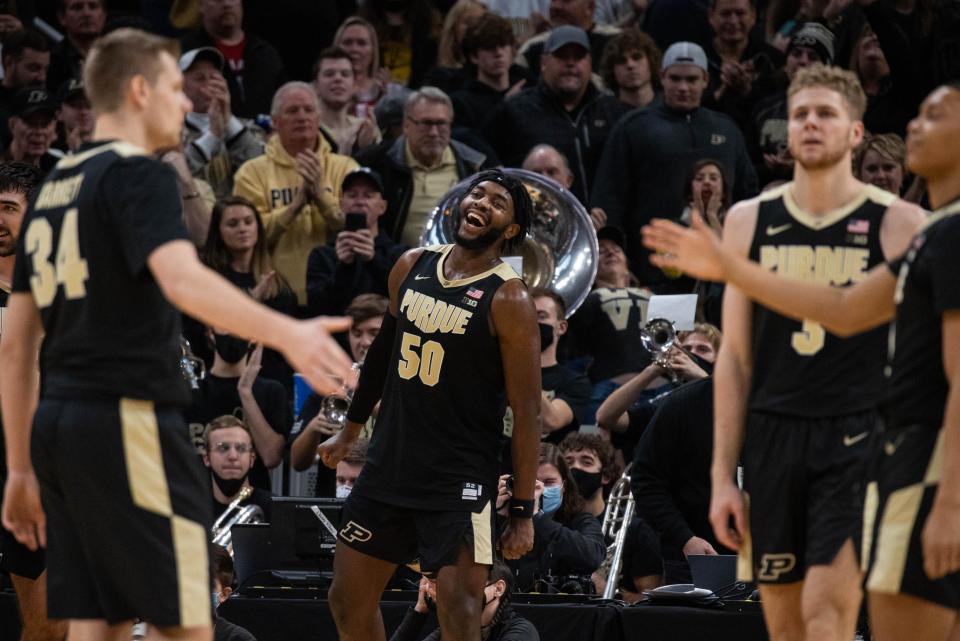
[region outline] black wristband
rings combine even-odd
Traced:
[[[531,518],[534,516],[535,502],[534,500],[523,500],[515,498],[510,498],[508,513],[511,518]]]

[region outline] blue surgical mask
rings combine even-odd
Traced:
[[[212,601],[212,606],[214,611],[216,611],[218,607],[220,594],[217,592],[213,592],[211,593]]]
[[[562,500],[562,486],[560,485],[551,486],[545,487],[541,499],[541,508],[543,512],[549,514],[557,511],[560,507]]]

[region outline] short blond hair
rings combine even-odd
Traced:
[[[849,108],[849,114],[852,120],[858,121],[862,120],[866,108],[867,98],[856,75],[849,71],[817,63],[798,71],[788,89],[788,103],[795,94],[804,89],[818,87],[834,91],[843,97]]]
[[[234,428],[239,428],[245,431],[250,437],[252,442],[252,433],[249,427],[240,419],[232,415],[222,415],[211,420],[206,426],[203,435],[204,444],[208,454],[210,447],[210,439],[213,432],[225,429]]]
[[[699,334],[705,337],[711,344],[716,352],[719,350],[722,338],[722,333],[717,327],[709,323],[703,322],[699,322],[695,324],[693,329],[688,331],[682,331],[677,334],[677,342],[681,344],[692,334]]]
[[[96,112],[105,113],[117,111],[122,105],[128,84],[135,76],[143,76],[150,85],[154,85],[161,71],[161,55],[166,52],[176,62],[180,54],[180,47],[176,40],[155,35],[133,28],[122,28],[111,32],[95,41],[84,63],[83,76],[87,96]]]

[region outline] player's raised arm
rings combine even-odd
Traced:
[[[518,558],[533,547],[533,531],[532,518],[541,428],[540,421],[541,392],[540,347],[536,310],[525,286],[520,280],[512,280],[505,283],[497,292],[491,306],[492,320],[501,350],[507,399],[513,413],[514,423],[512,438],[512,463],[515,477],[514,490],[509,513],[511,518],[508,528],[504,533],[501,543],[504,556],[509,559]]]
[[[658,266],[674,268],[701,279],[728,282],[756,301],[780,313],[800,319],[808,319],[818,322],[837,336],[849,336],[886,323],[894,316],[893,296],[896,280],[888,265],[879,265],[869,272],[865,279],[849,287],[838,288],[778,275],[749,260],[745,255],[736,254],[725,247],[699,214],[695,214],[692,227],[688,228],[666,220],[655,220],[643,230],[645,246],[660,253],[651,257],[651,262]],[[727,217],[735,217],[747,203],[737,203]]]

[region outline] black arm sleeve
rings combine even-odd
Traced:
[[[389,312],[385,315],[379,332],[368,351],[363,365],[357,387],[347,414],[348,421],[361,424],[365,424],[369,418],[375,405],[380,399],[388,371],[389,362],[392,354],[396,331],[397,319]]]
[[[389,641],[415,641],[418,637],[428,616],[418,612],[411,606],[406,613],[403,619],[391,637]]]

